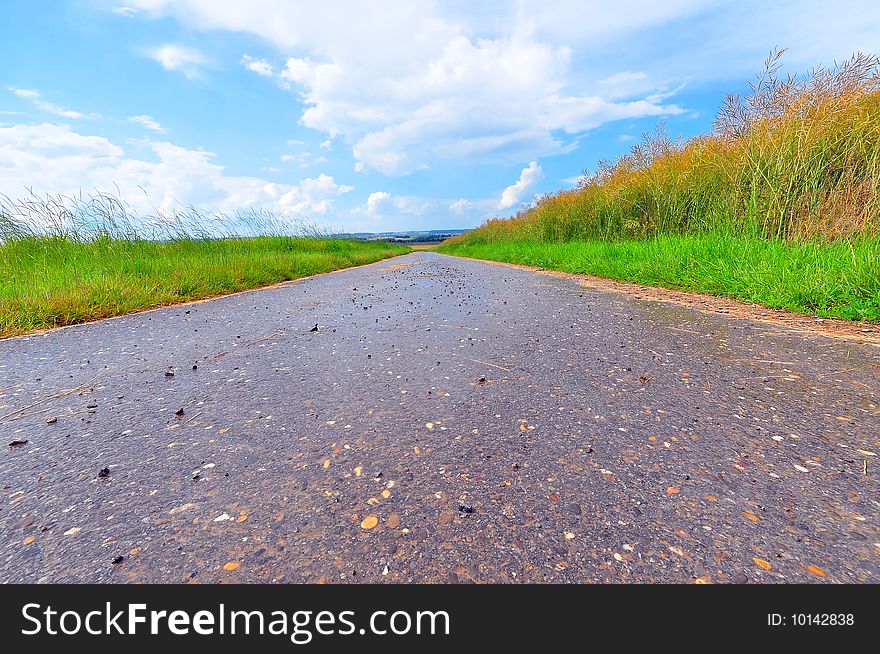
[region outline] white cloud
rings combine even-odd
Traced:
[[[297,217],[322,216],[332,212],[334,199],[353,190],[352,186],[338,184],[331,175],[322,174],[291,184],[274,183],[255,177],[230,175],[211,152],[184,148],[166,141],[141,141],[131,147],[142,147],[146,151],[133,153],[103,137],[77,133],[69,125],[47,124],[0,127],[0,192],[18,198],[30,187],[37,193],[70,194],[97,189],[114,191],[118,187],[122,197],[143,213],[152,211],[152,201],[161,209],[168,209],[179,203],[230,212],[243,207],[258,207]]]
[[[128,117],[128,121],[130,122],[139,124],[148,129],[157,133],[163,134],[167,132],[167,129],[165,128],[149,115],[136,115]]]
[[[228,30],[255,34],[290,56],[272,79],[296,93],[302,105],[301,124],[333,137],[340,136],[351,148],[358,170],[374,169],[389,175],[401,175],[465,156],[475,161],[519,162],[572,150],[580,133],[612,120],[679,113],[678,107],[644,99],[618,104],[579,80],[572,65],[573,50],[553,27],[573,18],[546,12],[539,3],[524,2],[518,11],[500,2],[483,11],[469,12],[426,1],[376,3],[352,1],[344,5],[250,0],[246,9],[234,2],[139,0],[134,4],[157,16],[172,15],[198,30]],[[691,4],[680,2],[664,10],[609,11],[597,3],[589,3],[590,12],[574,8],[580,27],[591,34],[597,32],[591,25],[621,30],[658,22],[686,10]]]
[[[328,162],[327,161],[326,157],[313,155],[310,151],[302,151],[294,154],[284,154],[280,156],[280,160],[287,163],[295,163],[301,168],[307,168]]]
[[[494,40],[472,40],[461,35],[452,39],[437,58],[430,59],[410,74],[379,81],[384,93],[361,104],[334,99],[339,85],[350,83],[341,66],[327,70],[323,75],[300,75],[308,107],[301,118],[305,125],[332,135],[340,134],[353,143],[353,155],[363,168],[373,168],[392,176],[428,167],[435,159],[456,159],[466,157],[473,161],[515,161],[569,151],[575,144],[561,135],[575,135],[612,120],[681,112],[680,108],[642,100],[617,104],[593,95],[564,93],[569,65],[569,49],[535,42],[524,35]]]
[[[460,215],[465,213],[467,210],[473,206],[469,200],[462,198],[450,204],[448,208],[452,212]]]
[[[646,80],[648,76],[646,72],[642,72],[622,71],[599,81],[599,84],[606,85],[610,85],[614,86],[634,81]]]
[[[597,85],[603,96],[609,99],[616,100],[623,98],[639,97],[653,104],[662,104],[664,100],[674,95],[684,86],[677,86],[670,89],[667,83],[659,83],[644,71],[621,71],[599,80]]]
[[[117,6],[112,9],[113,13],[117,15],[129,18],[136,16],[139,12],[139,10],[131,7],[125,6]]]
[[[10,88],[9,90],[16,96],[29,101],[40,110],[62,117],[75,120],[80,119],[96,119],[101,117],[97,114],[86,114],[66,108],[44,100],[40,92],[32,89],[28,89]]]
[[[271,66],[274,82],[291,88],[301,105],[301,123],[331,136],[339,136],[351,148],[358,170],[375,169],[392,176],[460,158],[520,163],[573,149],[582,133],[613,120],[680,113],[667,99],[689,75],[703,81],[749,77],[772,43],[791,46],[789,62],[800,68],[847,57],[854,50],[879,50],[880,13],[870,0],[780,0],[771,4],[754,0],[666,0],[652,4],[639,0],[561,2],[492,0],[479,3],[441,3],[429,0],[315,3],[304,0],[250,0],[246,3],[210,0],[126,0],[152,18],[173,16],[191,30],[240,32],[261,38],[288,59],[280,69]],[[269,77],[270,67],[259,65],[258,73]]]
[[[195,79],[203,76],[203,67],[209,63],[208,58],[198,50],[175,44],[166,44],[150,51],[149,56],[159,63],[165,70],[181,72],[189,79]]]
[[[378,215],[382,204],[387,200],[391,198],[391,194],[388,192],[381,191],[371,193],[368,198],[365,209],[367,214],[373,216]]]
[[[434,208],[436,203],[430,200],[408,196],[397,196],[385,191],[378,191],[370,194],[365,204],[352,210],[353,215],[364,214],[377,219],[383,218],[388,212],[397,216],[406,215],[420,215]]]
[[[263,77],[271,77],[275,75],[273,66],[265,59],[252,57],[246,54],[243,57],[240,62],[243,65],[249,70]]]
[[[523,169],[517,182],[505,188],[498,203],[497,208],[503,210],[511,208],[523,200],[534,187],[544,176],[541,167],[533,160],[527,167]]]
[[[880,50],[880,11],[868,0],[841,0],[847,8],[818,0],[736,3],[724,0],[668,0],[657,4],[636,0],[564,2],[488,0],[474,5],[426,0],[316,3],[305,0],[250,0],[245,4],[228,0],[130,0],[149,17],[175,16],[189,30],[242,32],[261,38],[287,59],[281,68],[250,58],[245,64],[295,93],[301,107],[301,123],[333,137],[339,136],[351,149],[357,170],[373,169],[396,176],[467,156],[474,162],[523,162],[572,150],[584,132],[614,120],[683,113],[668,98],[690,74],[703,80],[749,76],[773,42],[791,46],[790,61],[799,66],[847,57],[854,49]],[[683,47],[671,49],[666,44],[681,41]]]
[[[332,176],[322,173],[316,178],[303,179],[299,184],[285,192],[279,199],[278,203],[282,212],[291,213],[298,215],[325,215],[331,212],[334,206],[334,199],[339,196],[352,191],[354,186],[337,184]]]

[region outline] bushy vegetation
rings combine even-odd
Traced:
[[[98,193],[88,197],[32,197],[22,200],[3,199],[0,208],[0,337],[117,315],[146,308],[229,293],[314,274],[367,263],[407,252],[407,248],[386,243],[327,238],[308,226],[284,221],[269,213],[250,211],[229,216],[182,208],[142,218],[115,196]]]
[[[880,218],[880,80],[877,57],[860,54],[833,68],[820,68],[802,76],[779,77],[782,50],[771,54],[747,97],[727,96],[711,134],[684,141],[670,139],[661,126],[615,163],[601,162],[596,171],[584,174],[576,188],[546,196],[511,219],[492,220],[479,229],[448,241],[444,248],[449,253],[474,254],[496,259],[488,245],[507,244],[495,254],[521,263],[530,245],[579,242],[615,243],[619,257],[634,252],[627,279],[749,298],[770,305],[855,318],[880,319],[880,281],[876,272]],[[792,248],[791,262],[800,260],[806,251],[824,285],[814,299],[805,296],[818,291],[812,276],[808,286],[800,287],[797,271],[781,267],[750,278],[754,287],[735,292],[711,274],[702,282],[693,270],[718,270],[734,264],[712,256],[730,257],[740,247],[749,252]],[[680,257],[681,274],[661,279],[649,273],[653,262],[643,259],[644,241],[664,237],[666,255]],[[599,246],[584,246],[578,259],[580,271],[619,277],[614,267],[592,257],[608,253]],[[571,268],[571,248],[563,248],[547,267]],[[693,248],[693,243],[720,243],[724,238],[741,244],[733,248]],[[790,291],[782,296],[762,288],[783,281]],[[745,277],[750,277],[746,256],[735,259]],[[690,237],[671,249],[670,237]]]

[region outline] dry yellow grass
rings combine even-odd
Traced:
[[[583,177],[576,189],[551,194],[510,220],[492,220],[476,233],[459,237],[458,242],[486,242],[521,239],[558,242],[579,239],[635,239],[670,233],[695,234],[718,232],[783,239],[832,241],[839,238],[877,236],[880,225],[880,82],[877,57],[860,55],[833,69],[819,69],[804,77],[778,78],[779,53],[773,53],[747,99],[729,96],[717,119],[714,133],[683,142],[671,140],[660,127],[615,163],[600,162],[596,171]]]

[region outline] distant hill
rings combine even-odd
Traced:
[[[350,238],[367,241],[386,241],[398,243],[420,243],[441,242],[453,236],[470,231],[469,229],[447,229],[445,230],[396,231],[375,233],[369,232],[343,233],[332,235],[335,237],[346,238]]]

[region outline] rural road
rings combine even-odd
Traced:
[[[4,493],[0,515],[0,582],[880,582],[880,349],[873,345],[799,334],[780,327],[592,289],[526,270],[417,251],[393,260],[222,298],[0,342],[0,476]]]

